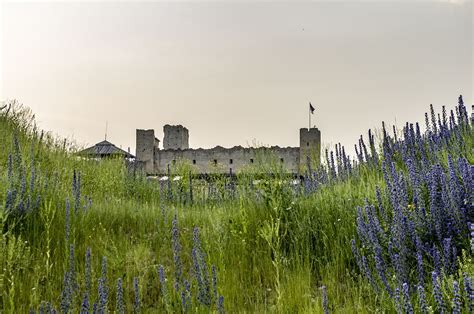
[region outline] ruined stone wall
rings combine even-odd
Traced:
[[[185,149],[189,149],[189,130],[181,125],[174,126],[172,125],[165,125],[163,129],[164,132],[163,147],[164,150],[175,149],[173,150],[179,149],[183,150]]]
[[[164,125],[164,132],[163,149],[159,150],[159,141],[155,138],[153,130],[137,130],[137,161],[143,164],[147,174],[166,174],[168,165],[176,164],[181,159],[186,160],[195,167],[198,173],[228,173],[231,168],[234,173],[261,161],[263,155],[272,156],[273,160],[281,163],[286,170],[293,173],[298,173],[306,167],[308,158],[316,165],[320,164],[321,148],[321,132],[316,128],[309,129],[305,128],[300,129],[300,146],[283,148],[278,146],[257,148],[245,148],[241,146],[230,148],[217,147],[210,149],[189,149],[189,130],[180,125],[176,126]]]
[[[298,173],[300,160],[299,160],[300,148],[291,147],[283,148],[279,147],[261,148],[246,148],[239,146],[231,148],[218,147],[210,149],[163,150],[159,150],[155,151],[154,174],[166,174],[168,164],[172,165],[182,159],[186,160],[195,167],[198,173],[227,173],[231,170],[235,173],[253,164],[256,165],[264,158],[269,158],[275,161],[283,164],[284,168],[293,173]]]

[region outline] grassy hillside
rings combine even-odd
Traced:
[[[422,134],[417,124],[407,124],[402,131],[394,134],[383,128],[381,143],[376,143],[372,132],[358,143],[355,161],[350,159],[343,147],[336,146],[334,152],[326,152],[326,166],[314,169],[308,164],[304,183],[294,185],[282,169],[269,162],[260,164],[260,173],[274,172],[272,177],[255,177],[255,169],[249,169],[233,178],[215,176],[209,183],[191,178],[192,167],[183,163],[171,169],[172,178],[180,176],[180,181],[148,181],[141,172],[120,160],[91,161],[75,157],[73,145],[36,130],[32,113],[16,104],[0,113],[0,312],[10,313],[37,312],[140,312],[145,313],[168,312],[252,312],[303,313],[342,312],[346,313],[448,311],[469,312],[472,307],[472,278],[474,271],[468,222],[474,222],[473,191],[474,136],[461,98],[451,114],[444,112],[437,116],[432,110],[426,117],[426,131]]]

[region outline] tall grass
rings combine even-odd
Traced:
[[[334,312],[367,313],[377,311],[394,312],[405,298],[406,286],[400,286],[398,299],[381,290],[381,279],[376,276],[376,265],[370,260],[371,277],[360,266],[360,254],[372,258],[369,244],[360,239],[356,221],[361,218],[357,208],[377,204],[378,188],[389,217],[394,215],[384,168],[390,157],[396,170],[407,174],[407,159],[423,160],[421,155],[411,156],[412,150],[405,149],[410,129],[409,124],[404,135],[386,135],[378,145],[370,131],[368,147],[360,138],[355,161],[351,160],[343,147],[338,144],[333,152],[327,152],[325,165],[320,168],[306,167],[304,183],[296,184],[278,163],[266,158],[256,167],[231,176],[211,176],[208,181],[195,179],[190,165],[179,163],[170,169],[170,179],[181,177],[176,181],[148,180],[142,172],[118,159],[92,161],[76,157],[74,146],[36,129],[33,116],[27,108],[14,104],[7,113],[5,108],[0,114],[0,237],[0,312],[19,313],[31,311],[95,312],[264,312],[305,313]],[[464,232],[458,243],[454,269],[432,282],[430,276],[423,287],[427,306],[437,312],[438,282],[448,310],[455,310],[458,302],[462,311],[468,311],[470,297],[465,292],[473,273],[472,252],[468,244],[470,236]],[[454,123],[460,128],[448,127],[438,143],[435,130],[425,132],[420,140],[429,148],[429,164],[448,166],[448,155],[456,160],[463,158],[473,165],[473,129],[463,116]],[[418,291],[409,285],[408,293],[415,311],[421,311]],[[351,245],[353,239],[357,240],[357,250],[362,253],[354,255]],[[435,267],[431,260],[425,259],[426,270]],[[389,277],[391,286],[398,280]],[[376,278],[376,288],[370,278]],[[390,267],[387,276],[394,274]],[[472,193],[472,185],[465,190]]]

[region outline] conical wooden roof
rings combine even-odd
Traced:
[[[79,152],[78,154],[82,156],[95,157],[108,157],[121,155],[127,158],[136,158],[133,155],[117,147],[113,144],[105,140],[94,145]]]

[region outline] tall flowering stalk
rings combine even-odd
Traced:
[[[452,313],[455,314],[460,314],[461,312],[461,298],[459,286],[457,281],[453,281],[453,292],[452,309]]]
[[[405,313],[413,314],[413,308],[410,300],[409,287],[407,283],[403,283],[402,288],[403,297],[404,301],[404,307]]]
[[[218,300],[217,305],[217,311],[219,314],[223,314],[225,313],[224,306],[224,297],[221,295]]]
[[[125,313],[124,301],[123,296],[123,285],[122,278],[119,278],[117,281],[117,286],[116,305],[116,309],[117,313],[121,314]]]
[[[472,313],[474,308],[474,291],[472,287],[472,279],[468,274],[464,273],[463,275],[464,291],[466,297],[465,298],[469,312]]]
[[[108,296],[107,275],[107,260],[105,256],[102,258],[101,277],[99,278],[98,293],[98,310],[102,313],[106,312],[107,310],[108,300]]]
[[[134,292],[134,313],[139,313],[140,311],[140,295],[139,286],[139,282],[137,277],[135,277],[133,278]]]
[[[419,309],[421,313],[428,313],[428,306],[426,302],[425,291],[422,285],[419,285],[417,288],[419,304]]]
[[[436,303],[436,307],[439,312],[442,313],[446,313],[446,306],[443,297],[441,289],[439,282],[438,275],[436,272],[432,272],[432,276],[433,292]]]
[[[378,293],[384,290],[393,298],[397,298],[397,290],[403,294],[404,312],[410,312],[406,302],[415,291],[407,287],[418,286],[419,301],[424,313],[427,307],[424,292],[425,284],[429,282],[427,270],[434,270],[431,280],[434,294],[439,311],[446,311],[446,304],[441,293],[440,282],[444,280],[445,275],[457,275],[457,256],[463,250],[467,250],[465,238],[469,235],[468,221],[474,221],[474,212],[472,187],[474,181],[472,167],[460,153],[464,144],[460,132],[469,131],[470,126],[467,122],[466,110],[461,97],[456,108],[457,120],[453,112],[448,119],[446,108],[438,116],[430,105],[430,114],[425,115],[426,132],[422,135],[419,125],[407,123],[402,131],[403,136],[399,137],[395,129],[392,137],[388,134],[383,123],[383,140],[380,169],[385,183],[385,188],[376,188],[377,209],[368,202],[364,207],[357,209],[356,225],[358,240],[352,242],[352,248],[357,266]],[[366,162],[375,156],[372,149],[373,135],[369,132],[370,155],[360,138],[357,153],[360,162]],[[440,156],[447,150],[447,161]],[[374,280],[371,270],[379,276]],[[410,271],[410,267],[416,267],[416,272]],[[378,167],[375,161],[372,166]]]
[[[157,271],[158,269],[158,275],[160,283],[160,286],[164,302],[166,305],[168,302],[168,294],[167,290],[165,273],[164,268],[162,265],[158,265]]]
[[[329,312],[328,307],[328,302],[327,291],[326,286],[322,286],[321,288],[322,292],[322,302],[323,312],[326,314],[330,313]]]
[[[80,313],[83,314],[88,314],[90,310],[89,296],[88,293],[85,293],[83,297],[83,300],[81,305],[81,309]]]
[[[193,243],[192,256],[194,268],[194,272],[198,285],[198,291],[197,298],[200,303],[209,307],[211,304],[209,274],[208,272],[204,253],[202,249],[200,240],[199,235],[199,228],[195,226],[193,233]]]
[[[86,249],[85,258],[85,284],[86,292],[90,294],[92,286],[91,283],[92,283],[91,276],[91,251],[89,247]]]
[[[64,274],[63,285],[63,289],[61,293],[61,302],[60,306],[63,313],[67,313],[71,310],[73,299],[73,293],[72,286],[70,280],[69,272],[67,270]]]

